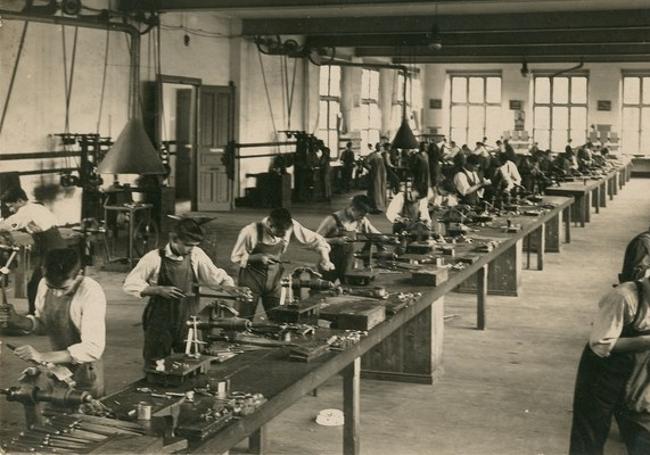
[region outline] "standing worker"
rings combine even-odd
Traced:
[[[22,229],[32,236],[34,243],[34,257],[32,274],[27,286],[28,308],[28,314],[35,314],[35,300],[38,287],[42,277],[41,264],[46,253],[52,249],[65,247],[65,243],[56,225],[57,221],[53,213],[43,205],[33,203],[29,201],[24,190],[15,186],[2,195],[2,200],[14,214],[0,222],[0,230],[17,231]]]
[[[136,297],[150,297],[142,317],[144,336],[143,356],[147,367],[154,360],[163,358],[174,352],[184,352],[187,332],[186,322],[190,316],[198,313],[198,296],[196,296],[198,285],[204,285],[209,287],[234,286],[234,281],[225,271],[217,267],[202,249],[197,246],[205,239],[203,230],[197,221],[187,218],[178,221],[169,235],[169,241],[164,248],[151,251],[141,258],[136,266],[128,275],[122,288],[125,292]]]
[[[379,150],[379,144],[376,149],[366,158],[366,165],[369,171],[367,195],[371,202],[373,211],[371,213],[380,213],[384,211],[386,206],[386,190],[387,172],[384,159]]]
[[[317,252],[320,256],[319,267],[326,272],[335,269],[329,258],[330,246],[322,236],[306,228],[292,218],[290,212],[284,208],[276,208],[271,211],[270,215],[257,222],[250,223],[241,230],[231,254],[231,261],[240,266],[238,285],[250,288],[254,297],[252,304],[245,304],[239,309],[242,316],[252,320],[255,315],[258,299],[261,298],[264,309],[268,317],[272,309],[280,304],[281,292],[281,280],[284,269],[282,265],[281,258],[286,251],[292,236],[301,244],[308,248]]]
[[[352,269],[354,260],[355,244],[348,241],[355,239],[357,233],[382,234],[370,222],[366,215],[371,211],[370,200],[366,195],[356,195],[345,209],[337,211],[325,217],[316,232],[323,236],[331,246],[330,259],[336,269],[323,272],[323,279],[334,282],[338,279],[343,285],[345,274]]]
[[[343,164],[342,169],[342,188],[344,192],[349,192],[351,189],[352,180],[353,176],[353,171],[355,166],[356,158],[353,150],[352,149],[352,142],[348,141],[345,149],[341,152],[340,160]]]
[[[623,283],[609,292],[599,303],[599,310],[590,332],[589,341],[583,351],[578,368],[575,387],[569,455],[583,455],[602,454],[609,433],[612,417],[616,418],[620,433],[629,455],[645,455],[650,453],[650,376],[648,372],[650,365],[650,282],[648,278],[637,281]]]
[[[8,321],[10,326],[31,333],[48,334],[52,351],[40,352],[29,345],[19,346],[14,353],[24,360],[65,366],[73,372],[73,379],[76,383],[76,388],[89,392],[93,397],[98,398],[104,395],[104,372],[102,358],[105,346],[105,328],[106,298],[101,285],[91,278],[82,276],[79,255],[74,249],[65,248],[49,250],[43,261],[44,278],[39,283],[35,301],[35,314],[24,316],[16,314],[15,309],[10,304]]]

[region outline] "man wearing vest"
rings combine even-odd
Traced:
[[[246,226],[241,230],[231,254],[231,262],[240,265],[238,285],[250,288],[254,296],[253,303],[240,306],[240,315],[253,320],[258,300],[261,297],[265,312],[268,316],[273,308],[279,305],[281,296],[281,282],[283,270],[281,257],[286,251],[292,236],[301,244],[307,248],[316,251],[320,257],[319,266],[321,270],[327,271],[335,269],[329,258],[330,246],[322,236],[306,228],[292,218],[290,212],[284,208],[277,208],[272,210],[269,216]]]
[[[650,229],[636,236],[626,247],[623,264],[622,271],[619,275],[619,282],[624,283],[622,282],[637,280],[645,277],[650,269]]]
[[[410,232],[418,222],[423,223],[427,228],[431,228],[432,223],[428,208],[428,200],[426,196],[421,194],[417,189],[411,188],[407,185],[406,189],[398,193],[391,201],[386,211],[386,217],[393,225],[393,233],[399,233],[405,230]]]
[[[637,281],[622,283],[600,300],[598,313],[593,323],[588,342],[582,354],[577,372],[573,406],[573,418],[569,453],[573,455],[602,454],[608,435],[612,417],[616,418],[620,433],[630,455],[650,454],[650,301],[650,282],[647,277]]]
[[[18,316],[12,306],[9,307],[9,325],[27,333],[45,334],[50,338],[51,351],[41,352],[29,345],[19,346],[15,352],[21,358],[27,361],[42,362],[65,366],[72,371],[76,388],[89,392],[93,397],[98,398],[104,395],[104,372],[102,358],[105,346],[105,326],[106,298],[101,285],[94,280],[81,274],[79,256],[74,249],[54,249],[49,251],[43,261],[44,277],[39,283],[35,301],[35,315]]]
[[[217,267],[204,251],[198,247],[205,236],[201,227],[195,220],[184,218],[177,222],[169,236],[169,241],[164,248],[151,251],[141,258],[124,282],[123,289],[126,293],[138,297],[150,297],[142,318],[145,339],[143,353],[145,364],[149,366],[153,360],[164,358],[173,352],[183,352],[188,331],[186,324],[189,317],[198,313],[198,299],[196,295],[199,284],[209,287],[234,286],[234,281],[225,271]]]
[[[42,277],[41,264],[46,253],[54,248],[64,248],[65,244],[56,225],[57,221],[53,213],[44,206],[30,202],[22,188],[11,188],[2,195],[2,200],[14,214],[0,222],[0,230],[17,231],[22,229],[32,236],[34,243],[33,251],[35,258],[33,262],[33,271],[27,286],[28,308],[28,314],[35,314],[35,300],[38,287]]]
[[[323,279],[334,282],[338,279],[340,283],[344,283],[345,274],[353,267],[355,249],[355,244],[347,241],[356,239],[356,233],[365,233],[382,234],[370,222],[366,216],[372,209],[371,202],[366,195],[356,195],[352,200],[349,206],[325,217],[316,232],[323,236],[331,246],[330,259],[335,266],[335,270],[323,271]]]
[[[469,155],[460,171],[455,174],[453,179],[455,188],[459,195],[461,203],[474,206],[478,205],[483,196],[483,188],[491,184],[490,179],[481,179],[478,173],[480,166],[480,159],[478,155]]]

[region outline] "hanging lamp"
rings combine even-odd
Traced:
[[[142,114],[139,104],[139,51],[136,47],[140,43],[132,39],[129,89],[131,95],[129,101],[129,119],[118,137],[107,153],[103,160],[99,163],[97,173],[102,174],[125,174],[148,175],[166,175],[166,170],[159,155],[146,132],[141,118]]]
[[[404,78],[403,91],[402,122],[392,142],[392,148],[405,150],[416,149],[420,146],[414,135],[408,121],[406,113],[406,96],[407,76],[407,72],[405,69],[403,72]]]

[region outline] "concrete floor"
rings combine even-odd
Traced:
[[[489,297],[487,314],[488,330],[481,332],[475,330],[475,297],[453,293],[446,298],[446,314],[458,315],[447,323],[444,352],[445,375],[433,386],[362,380],[361,448],[366,454],[562,454],[567,452],[571,415],[571,405],[576,368],[599,297],[612,288],[621,265],[624,248],[629,239],[648,226],[650,180],[635,179],[585,228],[573,228],[571,245],[563,245],[561,254],[548,254],[544,272],[525,271],[521,297]],[[320,388],[318,397],[307,396],[269,424],[270,454],[335,454],[341,452],[342,429],[338,427],[320,427],[313,420],[321,409],[341,406],[341,381],[335,377]],[[120,289],[123,274],[91,271],[90,275],[100,280],[108,296],[108,344],[105,355],[108,392],[115,391],[128,382],[140,377],[141,329],[138,324],[144,304],[124,295]],[[228,262],[229,253],[241,225],[256,219],[261,211],[248,209],[220,215],[209,225],[214,236],[217,263],[231,272],[235,270]],[[294,208],[294,215],[308,227],[315,228],[322,216],[345,204],[340,200],[331,206],[324,204]],[[5,349],[0,358],[0,388],[12,385],[24,365]],[[0,426],[7,430],[23,424],[20,406],[0,400]],[[5,341],[47,346],[46,339],[34,337],[3,337]],[[607,454],[625,453],[614,429],[608,445]],[[314,258],[309,252],[293,247],[289,256],[300,261]],[[383,218],[374,216],[373,220],[380,229],[389,227]],[[14,300],[19,310],[26,309],[26,302]]]

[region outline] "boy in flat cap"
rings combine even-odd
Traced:
[[[187,335],[186,321],[191,315],[199,313],[198,300],[194,295],[197,285],[212,286],[234,286],[234,281],[225,271],[217,267],[204,251],[198,247],[204,236],[203,230],[197,221],[183,217],[169,234],[169,241],[164,248],[152,251],[143,256],[124,282],[123,289],[126,293],[139,297],[149,297],[149,301],[144,311],[142,319],[145,338],[143,353],[145,365],[151,365],[152,361],[168,356],[172,352],[183,352],[185,339]]]

